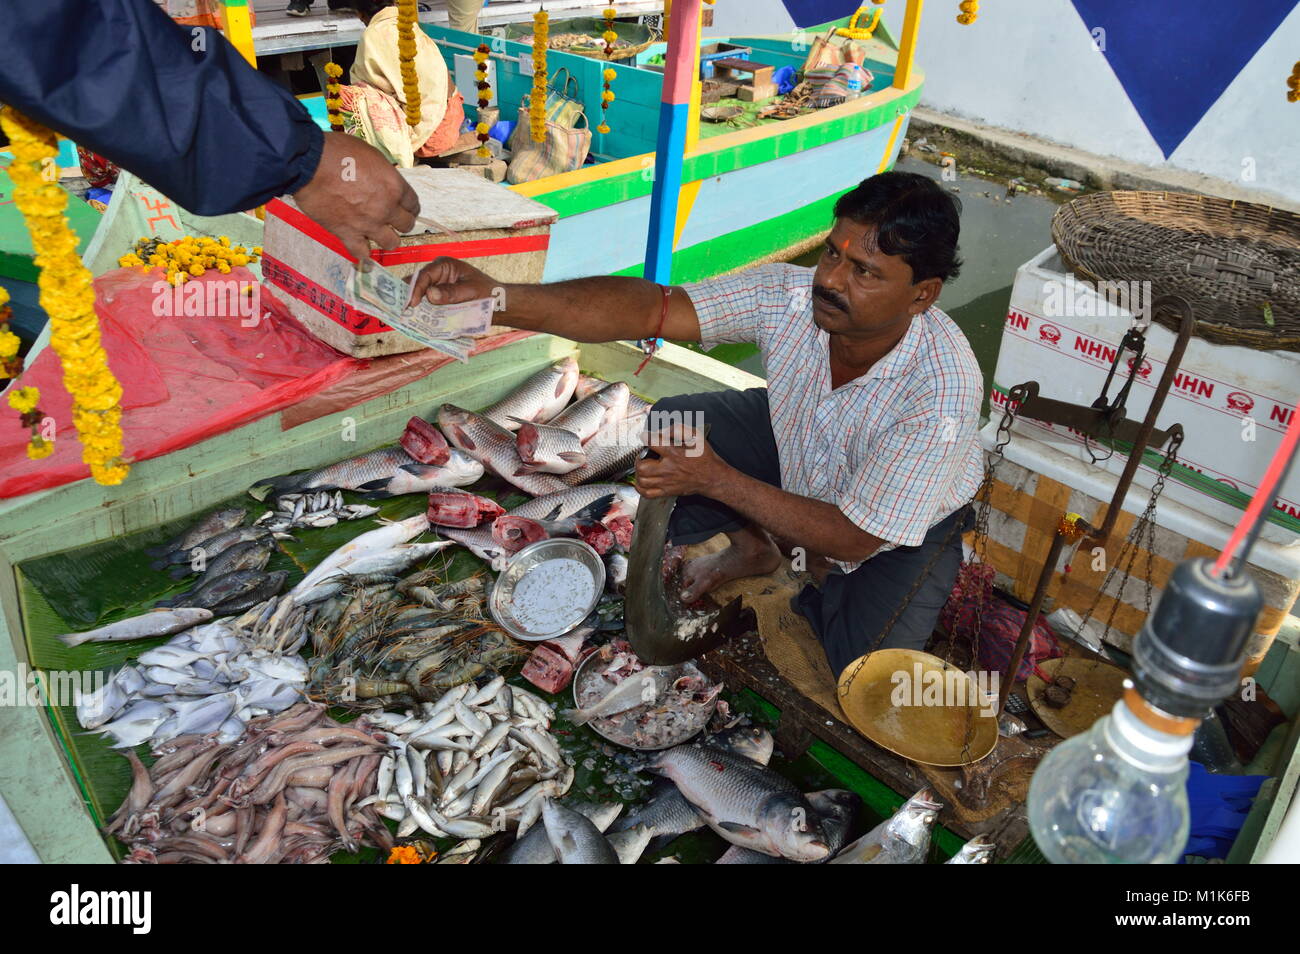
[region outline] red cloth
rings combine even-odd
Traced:
[[[187,447],[288,406],[335,383],[367,363],[341,355],[303,330],[267,288],[259,286],[262,317],[253,327],[244,327],[242,316],[219,317],[225,296],[212,296],[199,315],[159,317],[154,309],[160,301],[153,289],[163,273],[159,269],[143,275],[137,267],[113,271],[95,280],[96,305],[109,366],[122,385],[124,448],[128,460],[141,461]],[[56,354],[47,347],[13,385],[40,388],[39,408],[58,423],[55,452],[43,460],[31,461],[24,450],[31,433],[20,425],[18,413],[5,402],[0,407],[0,497],[13,497],[89,477],[89,469],[81,460],[82,448],[71,425],[71,399],[62,384],[62,368]],[[236,269],[228,276],[210,273],[192,282],[203,286],[228,280],[257,284],[247,269]]]

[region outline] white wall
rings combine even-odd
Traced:
[[[962,26],[955,21],[956,2],[933,0],[925,5],[917,59],[926,76],[922,106],[1098,153],[1154,166],[1189,170],[1275,192],[1300,201],[1300,105],[1286,102],[1285,81],[1300,53],[1300,7],[1292,11],[1170,156],[1165,158],[1069,0],[1001,0],[982,4],[977,22]],[[893,28],[901,21],[901,4],[889,4],[885,18]],[[1253,159],[1255,181],[1242,181],[1243,159]]]

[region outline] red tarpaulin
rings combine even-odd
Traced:
[[[234,269],[230,275],[208,274],[185,283],[179,292],[155,292],[162,272],[128,268],[110,272],[95,281],[96,307],[110,367],[122,385],[124,447],[127,460],[140,461],[173,452],[282,409],[284,428],[296,426],[394,391],[454,360],[427,350],[367,360],[344,356],[312,336],[296,322],[285,307],[245,269]],[[0,499],[46,489],[90,477],[71,425],[71,399],[62,386],[62,368],[56,354],[47,347],[25,371],[14,387],[35,386],[40,390],[39,408],[56,422],[55,451],[50,457],[34,462],[25,455],[29,433],[7,402],[0,402]],[[531,332],[503,331],[481,338],[473,353],[477,355],[525,337]],[[251,307],[224,293],[232,280],[242,288],[256,286],[259,317],[254,321]]]

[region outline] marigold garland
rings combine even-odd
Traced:
[[[8,323],[12,317],[12,309],[8,303],[10,299],[9,292],[0,285],[0,380],[16,377],[21,371],[23,362],[17,357],[22,341],[8,328]]]
[[[73,399],[72,422],[83,447],[82,457],[98,484],[117,485],[127,476],[130,467],[122,461],[121,387],[112,373],[101,345],[92,276],[77,254],[77,240],[65,217],[67,192],[43,175],[44,164],[58,155],[55,133],[8,106],[0,111],[0,126],[9,139],[14,160],[8,170],[14,183],[14,200],[31,234],[39,274],[40,304],[49,316],[51,346],[60,359],[64,370],[64,385]],[[34,438],[28,456],[47,456],[52,450],[51,443]]]
[[[543,8],[534,14],[533,55],[533,86],[530,98],[530,130],[533,142],[540,143],[545,142],[546,134],[547,102],[548,90],[547,55],[549,43],[549,16]]]
[[[338,81],[344,71],[337,63],[330,61],[325,64],[324,69],[327,78],[326,87],[326,103],[330,126],[332,131],[343,131],[341,85]]]
[[[478,105],[480,119],[484,110],[490,107],[492,92],[488,79],[487,63],[490,55],[490,47],[485,43],[479,45],[473,56],[476,64],[476,86],[478,90]],[[478,150],[478,155],[482,158],[488,158],[492,155],[488,143],[490,136],[490,128],[485,122],[479,122],[477,126],[477,135],[481,144]]]
[[[979,7],[979,0],[961,0],[959,7],[960,11],[956,18],[957,22],[964,25],[968,25],[976,21]]]
[[[1300,60],[1294,66],[1292,72],[1287,81],[1288,88],[1287,97],[1288,102],[1295,102],[1300,101]]]
[[[416,53],[415,31],[418,20],[418,11],[417,0],[397,0],[398,49],[405,104],[405,116],[407,124],[412,127],[417,126],[421,120],[421,99],[418,78],[414,61]]]
[[[229,274],[234,267],[245,266],[261,257],[262,247],[231,246],[229,237],[223,235],[216,238],[185,236],[168,242],[157,238],[137,240],[133,250],[117,259],[119,267],[139,267],[145,272],[157,267],[165,268],[168,282],[173,285],[182,284],[191,277],[200,277],[212,268],[222,274]]]
[[[602,121],[596,130],[603,134],[607,134],[612,130],[609,125],[607,112],[611,103],[615,97],[611,87],[618,73],[611,67],[607,67],[603,73],[604,82],[601,105],[602,113]],[[617,11],[614,7],[604,9],[604,14],[606,30],[603,35],[606,44],[604,52],[607,60],[612,60],[618,35],[613,29]]]

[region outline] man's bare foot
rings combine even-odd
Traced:
[[[682,571],[683,587],[680,598],[684,604],[693,603],[723,583],[731,580],[771,573],[781,565],[781,555],[766,532],[756,527],[748,527],[728,535],[731,542],[729,548],[688,561]]]

